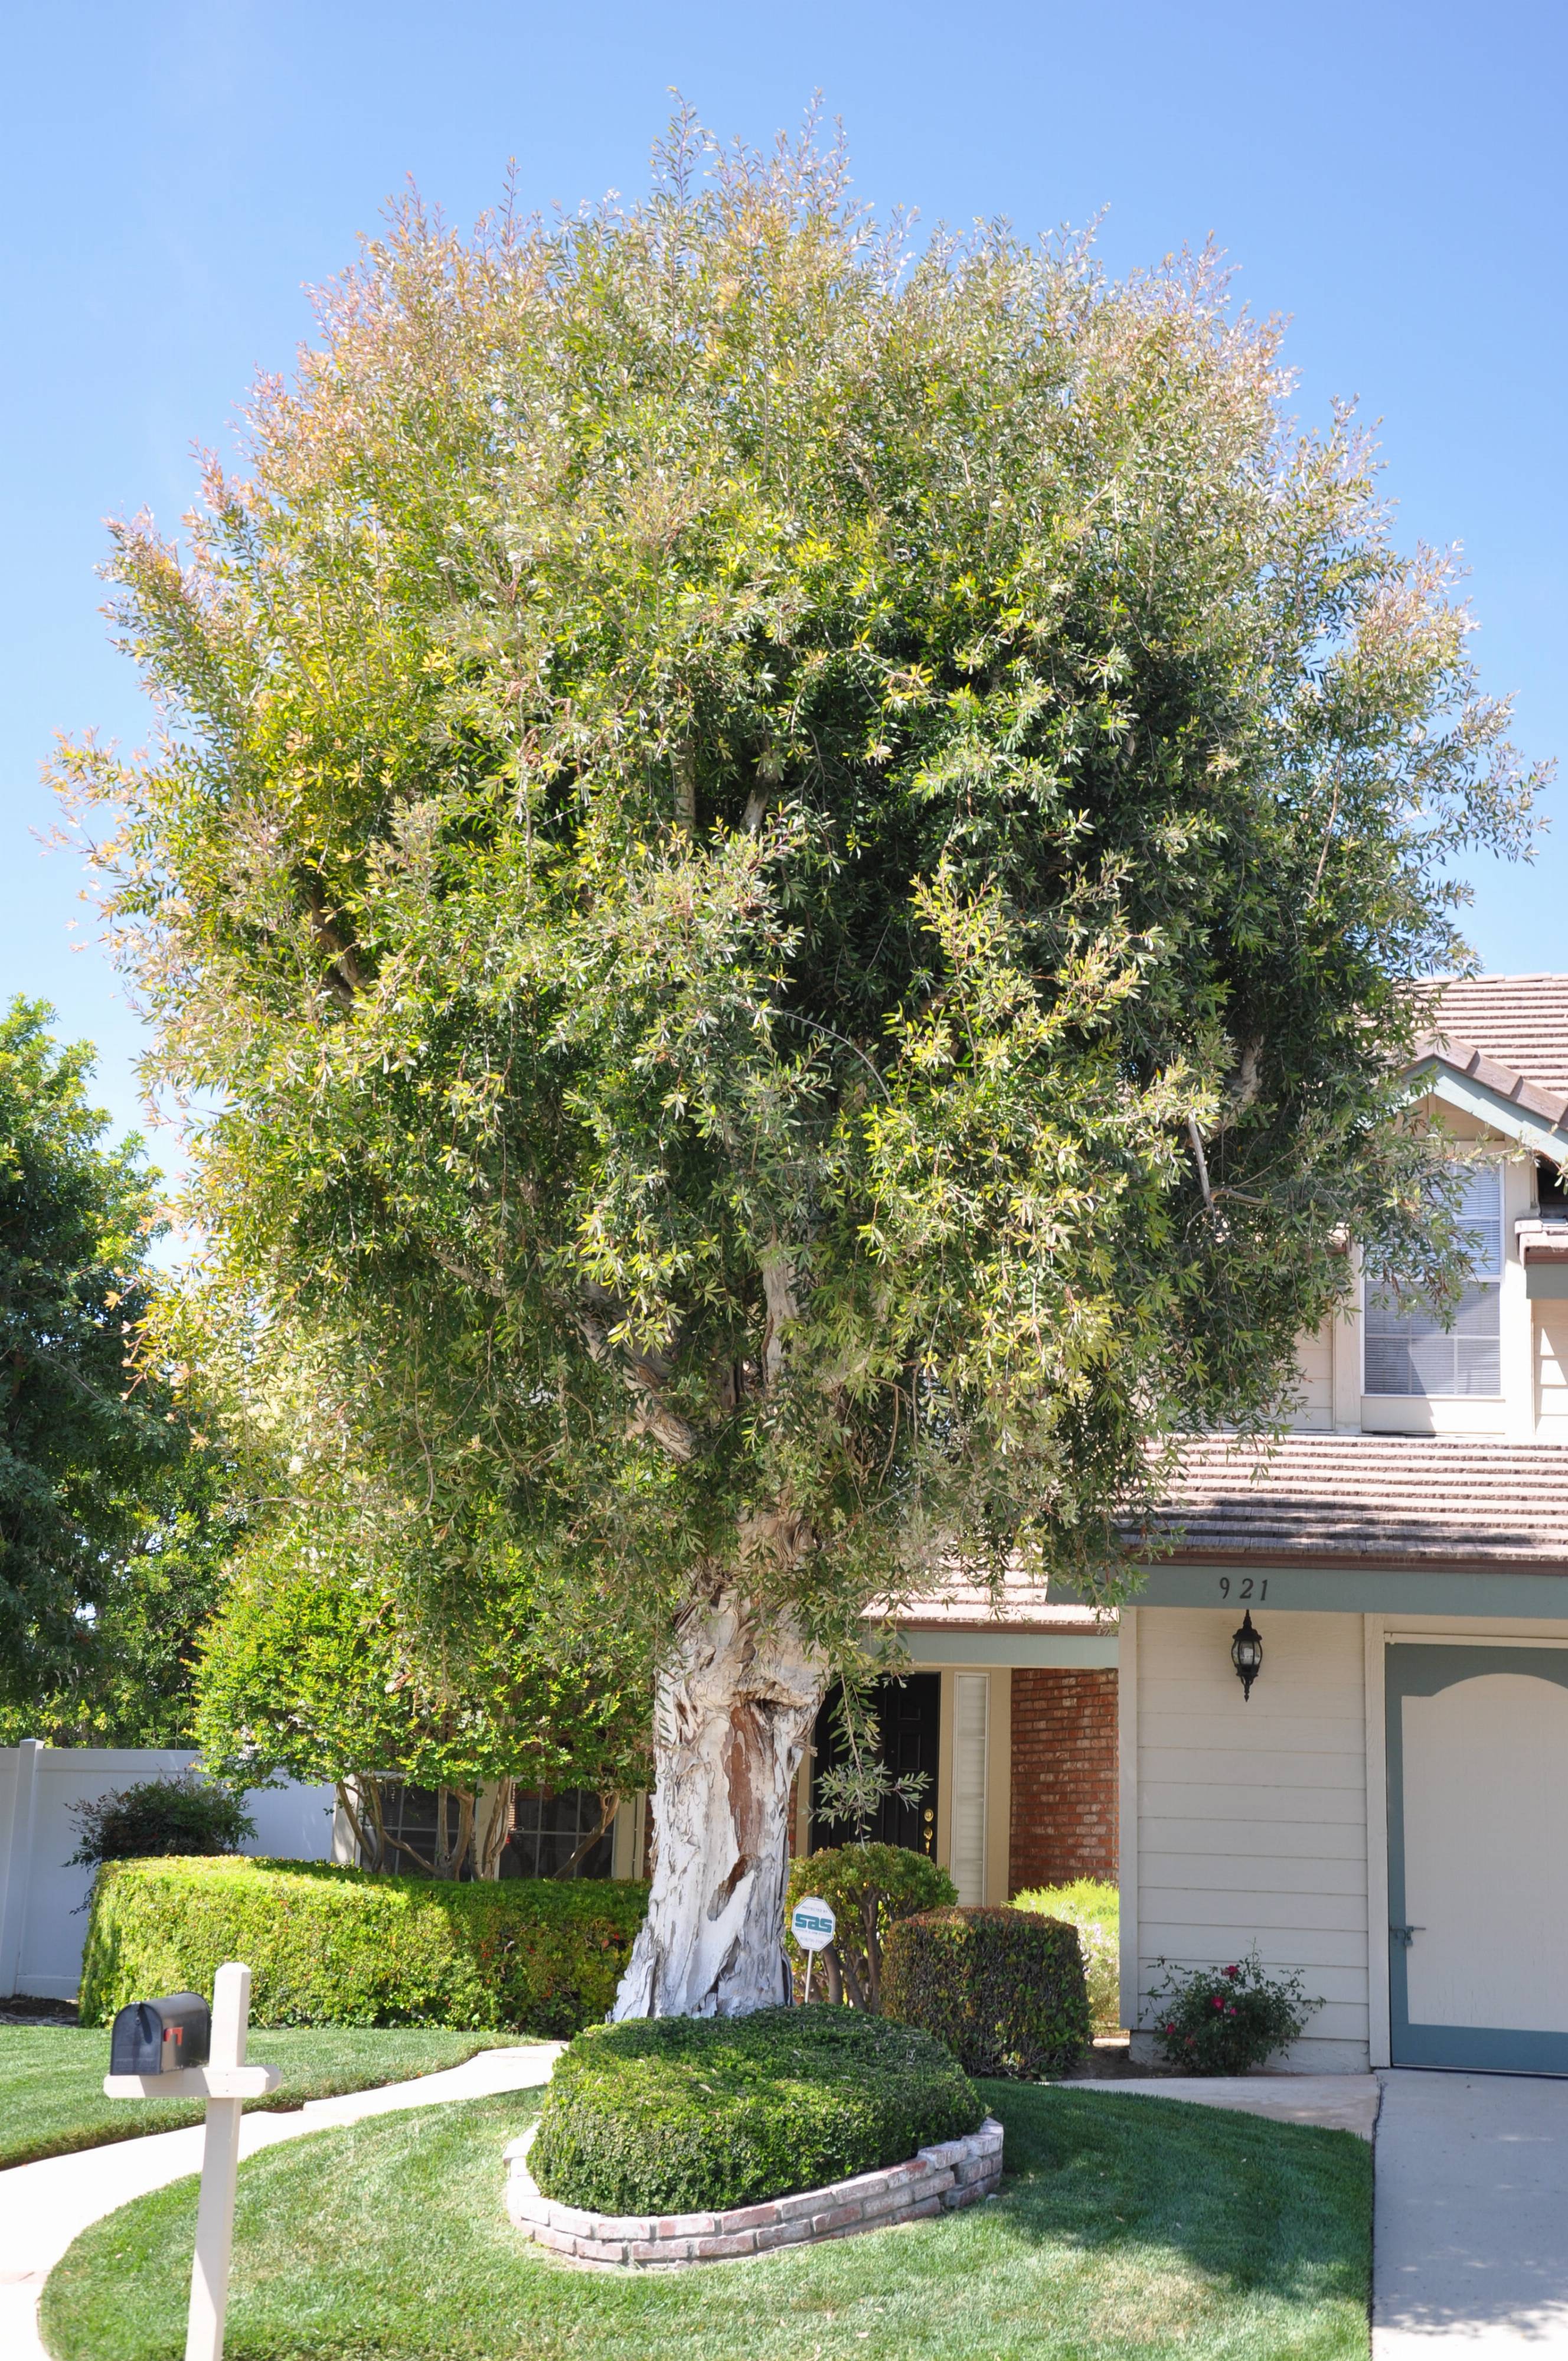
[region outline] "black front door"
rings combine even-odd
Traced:
[[[940,1714],[940,1675],[915,1674],[880,1684],[872,1701],[879,1726],[881,1759],[894,1779],[923,1779],[916,1802],[910,1803],[895,1795],[886,1796],[864,1833],[869,1839],[901,1846],[934,1856],[937,1836],[938,1784]],[[820,1807],[820,1782],[823,1772],[843,1765],[848,1754],[837,1725],[837,1693],[831,1693],[820,1709],[815,1729],[812,1803],[812,1849],[854,1842],[860,1832],[851,1823],[826,1820]]]

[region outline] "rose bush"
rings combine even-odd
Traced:
[[[1322,2000],[1307,1998],[1299,1971],[1275,1978],[1265,1972],[1255,1947],[1243,1960],[1222,1967],[1180,1970],[1162,1959],[1155,1962],[1167,1975],[1148,1994],[1159,2012],[1152,2030],[1166,2060],[1184,2072],[1212,2074],[1244,2074],[1296,2040]]]

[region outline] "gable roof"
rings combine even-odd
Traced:
[[[1468,1047],[1561,1104],[1568,1103],[1568,974],[1502,975],[1447,980],[1442,982],[1433,1013],[1432,1036]]]
[[[1568,974],[1434,979],[1428,1005],[1429,1027],[1418,1046],[1409,1073],[1435,1096],[1561,1165],[1568,1161]]]
[[[1176,1562],[1237,1558],[1352,1563],[1522,1564],[1542,1568],[1568,1566],[1568,1445],[1535,1443],[1515,1444],[1484,1438],[1296,1433],[1265,1445],[1224,1436],[1195,1437],[1182,1446],[1179,1473],[1151,1526],[1151,1535],[1173,1545],[1166,1554]]]

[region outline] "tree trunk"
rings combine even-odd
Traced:
[[[513,1829],[516,1812],[516,1783],[512,1777],[504,1775],[498,1780],[477,1855],[476,1867],[477,1878],[488,1881],[499,1880],[501,1858]]]
[[[655,1708],[655,1816],[659,1843],[647,1914],[611,2011],[613,2017],[740,2015],[782,2002],[787,1825],[791,1790],[826,1684],[827,1672],[785,1620],[762,1630],[740,1595],[727,1590],[710,1606],[690,1610],[677,1638],[675,1659],[659,1683]]]

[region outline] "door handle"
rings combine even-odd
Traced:
[[[1424,1927],[1410,1925],[1398,1925],[1391,1923],[1389,1928],[1390,1936],[1408,1950],[1411,1946],[1414,1935],[1419,1932],[1427,1931]]]

